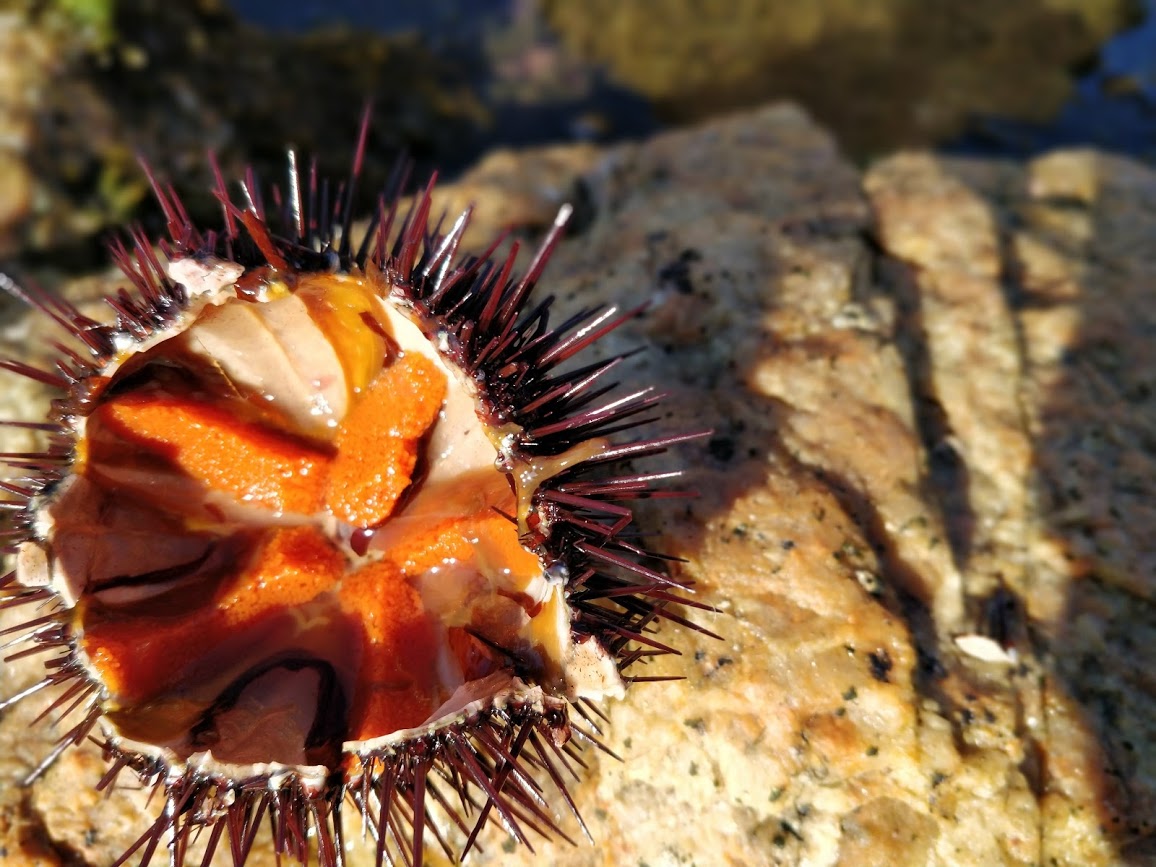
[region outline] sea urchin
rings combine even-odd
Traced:
[[[608,397],[617,357],[578,367],[570,359],[635,313],[593,308],[550,326],[551,300],[529,300],[568,214],[564,209],[522,277],[514,275],[516,246],[502,259],[458,255],[469,212],[444,233],[430,221],[430,188],[401,210],[391,189],[354,245],[351,214],[368,128],[364,122],[350,178],[334,191],[290,157],[289,186],[267,211],[252,173],[240,184],[244,205],[234,203],[217,171],[224,223],[216,232],[194,228],[177,195],[148,174],[168,225],[159,255],[139,229],[112,251],[131,287],[108,299],[116,322],[102,325],[56,297],[5,286],[70,332],[52,372],[8,359],[3,367],[57,389],[44,452],[2,456],[24,476],[1,482],[10,518],[4,541],[17,567],[0,581],[1,605],[32,612],[9,636],[9,658],[43,654],[44,678],[0,707],[47,690],[64,734],[32,778],[70,746],[92,737],[102,744],[109,764],[102,789],[127,772],[164,794],[155,818],[118,862],[148,864],[160,848],[174,867],[189,863],[191,842],[243,865],[267,823],[276,852],[305,863],[315,851],[322,867],[343,863],[345,811],[356,809],[382,863],[420,864],[427,836],[451,854],[451,833],[461,833],[467,853],[488,819],[525,844],[528,832],[560,835],[550,791],[577,816],[564,780],[581,763],[572,737],[597,743],[595,700],[623,694],[633,663],[674,651],[651,634],[686,594],[631,532],[631,500],[673,494],[662,487],[675,474],[639,473],[626,466],[689,436],[619,440],[614,435],[646,423],[660,397],[649,390]]]

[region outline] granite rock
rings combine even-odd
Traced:
[[[1153,603],[1154,377],[1156,174],[1133,163],[1092,153],[1062,152],[1023,165],[897,154],[862,174],[840,155],[829,136],[794,106],[777,105],[596,153],[586,146],[500,157],[444,192],[446,204],[476,200],[477,239],[498,227],[539,229],[561,196],[581,192],[582,216],[546,272],[560,314],[595,303],[649,306],[594,352],[645,348],[620,368],[626,386],[656,385],[669,394],[658,428],[712,433],[647,466],[684,469],[694,500],[656,502],[640,516],[717,615],[689,609],[684,615],[723,636],[665,633],[684,653],[645,672],[684,680],[640,685],[606,708],[605,741],[625,762],[587,749],[588,769],[571,789],[596,843],[534,842],[536,854],[514,848],[493,828],[474,863],[579,865],[996,864],[1110,865],[1152,858],[1156,787]],[[74,751],[28,791],[14,784],[43,754],[51,735],[27,726],[36,700],[0,714],[0,844],[13,864],[105,864],[145,829],[144,792],[118,789],[110,800],[87,797],[100,764],[88,749]],[[0,416],[35,417],[33,388],[6,380]],[[39,342],[39,327],[20,319],[0,332],[4,354]],[[35,680],[35,661],[7,664],[6,692]],[[96,278],[75,291],[92,298],[105,283]]]

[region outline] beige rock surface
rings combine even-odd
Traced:
[[[35,142],[35,114],[55,62],[54,48],[44,35],[26,28],[18,14],[0,13],[0,104],[0,253],[8,255],[17,247],[16,239],[21,223],[29,218],[35,185],[33,175],[25,159]]]
[[[597,352],[643,346],[621,375],[629,385],[658,384],[670,394],[662,430],[714,429],[710,439],[647,466],[684,466],[698,499],[654,504],[642,516],[719,615],[687,614],[725,638],[667,634],[685,654],[646,673],[683,675],[681,682],[640,685],[608,707],[607,743],[625,762],[588,751],[589,769],[573,790],[596,843],[536,842],[534,855],[491,833],[475,863],[586,865],[1096,865],[1153,863],[1156,780],[1153,492],[1156,488],[1153,335],[1156,331],[1156,174],[1131,163],[1088,153],[1061,153],[1022,166],[897,155],[860,176],[813,123],[794,108],[778,106],[594,155],[586,148],[528,155],[536,183],[528,186],[510,154],[445,193],[447,203],[477,198],[480,238],[487,224],[539,226],[561,191],[582,189],[586,212],[551,264],[547,283],[564,311],[601,302],[651,306]],[[28,791],[15,785],[49,742],[43,729],[26,732],[34,701],[0,714],[0,844],[11,864],[103,864],[144,829],[143,793],[122,789],[97,804],[87,791],[101,770],[92,753],[78,750]],[[0,416],[31,412],[29,388],[5,379]],[[36,678],[24,661],[5,669],[6,693]],[[0,338],[24,348],[41,339],[13,322]],[[502,199],[507,182],[520,205]]]

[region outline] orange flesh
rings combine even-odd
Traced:
[[[437,703],[436,681],[437,643],[435,633],[424,611],[419,595],[393,563],[384,561],[360,569],[344,581],[339,595],[343,611],[361,621],[364,629],[364,650],[356,698],[351,710],[349,738],[353,740],[369,739],[383,733],[418,726]]]
[[[502,515],[492,510],[486,510],[461,517],[433,519],[424,525],[412,528],[402,543],[391,548],[387,554],[407,575],[417,576],[452,561],[460,564],[481,561],[492,570],[508,570],[511,577],[524,580],[540,573],[541,565],[537,558],[519,543],[515,525]]]
[[[488,507],[472,513],[409,519],[406,533],[373,561],[359,561],[323,528],[332,517],[354,530],[376,528],[389,520],[412,482],[424,442],[438,420],[446,397],[447,377],[431,360],[415,351],[385,359],[385,341],[365,328],[361,343],[372,342],[384,367],[365,389],[349,380],[356,392],[329,445],[309,446],[271,426],[237,419],[226,402],[210,405],[201,394],[182,395],[148,388],[110,396],[89,418],[87,472],[94,481],[115,476],[115,467],[159,466],[227,498],[308,522],[298,527],[268,526],[238,568],[179,614],[167,617],[148,616],[146,603],[129,610],[90,601],[79,606],[81,643],[116,705],[129,708],[194,693],[209,666],[217,680],[232,678],[266,649],[251,646],[280,629],[286,653],[322,619],[338,648],[328,650],[348,692],[347,740],[369,739],[420,725],[448,696],[439,671],[439,651],[470,680],[496,668],[492,652],[457,625],[445,630],[424,607],[417,583],[440,567],[472,568],[495,587],[524,586],[542,571],[538,557],[520,545],[516,524]],[[350,322],[364,301],[348,283],[326,302],[328,321]],[[120,494],[148,499],[147,484],[128,474],[113,486]],[[366,348],[344,351],[364,369]],[[516,506],[512,491],[499,507],[510,513]],[[206,661],[206,653],[223,646],[225,658]],[[319,305],[320,291],[307,304]]]
[[[178,618],[156,618],[108,619],[86,627],[82,642],[86,652],[101,671],[105,684],[121,703],[138,703],[156,695],[198,657],[203,648],[223,642],[229,635],[252,629],[261,620],[306,603],[335,585],[345,568],[341,556],[316,529],[303,527],[276,531],[244,570],[209,604]]]
[[[309,526],[276,531],[247,568],[218,593],[212,604],[179,618],[106,619],[87,627],[82,640],[86,652],[101,671],[105,684],[121,703],[137,703],[155,696],[199,656],[202,648],[222,643],[229,635],[252,629],[261,620],[301,606],[336,589],[342,611],[363,623],[363,659],[356,692],[365,698],[354,705],[351,715],[351,739],[366,738],[419,724],[434,706],[436,639],[417,592],[407,580],[451,562],[463,567],[482,559],[501,559],[514,575],[532,575],[540,566],[536,558],[518,544],[512,523],[490,512],[441,522],[427,532],[408,536],[405,547],[391,550],[387,558],[347,574],[342,556],[323,535]]]
[[[342,422],[336,437],[337,453],[330,468],[324,496],[325,505],[333,515],[355,527],[375,526],[388,518],[401,495],[409,485],[417,462],[421,438],[433,427],[445,398],[445,381],[431,361],[419,355],[406,355],[384,371]]]
[[[227,409],[166,395],[130,394],[103,404],[92,416],[99,429],[117,438],[107,454],[100,448],[101,438],[95,438],[90,460],[118,459],[117,451],[126,445],[161,459],[188,477],[202,483],[206,488],[226,493],[236,499],[277,512],[310,513],[317,510],[322,494],[328,460],[324,454],[279,436],[259,426],[238,421]]]

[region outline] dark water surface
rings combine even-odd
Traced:
[[[488,132],[470,150],[501,144],[521,145],[579,138],[610,140],[641,136],[657,128],[772,99],[795,98],[833,130],[850,154],[861,159],[904,146],[932,146],[958,153],[1025,156],[1059,146],[1090,145],[1153,160],[1156,151],[1156,0],[1103,3],[1112,33],[1079,35],[1046,5],[1031,2],[916,4],[878,0],[878,14],[903,18],[889,47],[855,20],[846,26],[824,19],[820,35],[803,52],[787,38],[795,25],[789,5],[781,5],[783,40],[773,38],[777,21],[769,22],[767,38],[748,39],[741,22],[732,31],[713,26],[720,58],[716,87],[680,82],[676,73],[668,85],[645,68],[648,43],[670,39],[661,28],[690,29],[674,14],[683,3],[626,1],[600,9],[599,4],[543,0],[316,0],[287,5],[277,0],[229,0],[238,16],[272,31],[302,33],[318,27],[343,26],[383,33],[417,32],[432,49],[470,62],[470,72],[492,117]],[[656,11],[621,48],[601,36],[629,25],[629,7]],[[731,74],[731,57],[743,54],[750,69]],[[1055,67],[1052,80],[1041,74],[1045,67]]]
[[[39,185],[34,209],[18,184],[6,185],[16,222],[0,229],[0,256],[17,256],[30,265],[82,272],[106,260],[102,236],[133,220],[158,233],[164,224],[137,167],[137,154],[164,172],[198,223],[220,215],[204,153],[215,152],[227,178],[251,168],[265,180],[284,177],[286,145],[317,159],[322,174],[343,175],[364,102],[375,106],[359,210],[368,210],[401,153],[414,160],[414,176],[451,178],[493,149],[576,141],[615,142],[775,101],[791,100],[805,107],[860,164],[902,148],[936,148],[954,153],[1022,157],[1060,146],[1087,145],[1156,160],[1156,0],[743,0],[304,0],[290,4],[279,0],[100,0],[91,7],[112,10],[105,44],[62,12],[69,4],[37,4],[23,24],[60,54],[43,71],[45,86],[19,89],[36,95],[26,108],[35,126],[24,169]],[[15,82],[36,64],[8,58]]]
[[[1156,162],[1156,0],[1143,0],[1144,19],[1137,25],[1118,34],[1104,45],[1093,69],[1076,79],[1073,93],[1053,119],[1045,123],[1028,123],[1012,118],[989,117],[976,119],[971,130],[948,145],[948,150],[966,153],[1026,156],[1059,147],[1086,145],[1131,155],[1150,163]]]

